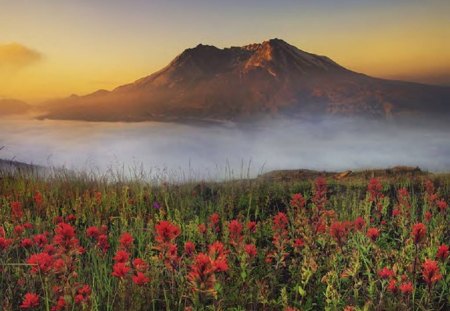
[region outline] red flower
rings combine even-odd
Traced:
[[[380,181],[376,178],[371,178],[368,185],[368,191],[370,195],[370,199],[371,201],[375,201],[383,196],[381,192],[383,189],[383,187]]]
[[[38,191],[36,192],[35,193],[33,198],[35,203],[38,207],[42,205],[43,201],[43,197],[41,193]]]
[[[426,211],[425,214],[425,218],[428,223],[430,221],[432,217],[432,213],[430,211]]]
[[[425,237],[427,232],[426,226],[422,223],[416,223],[418,224],[414,224],[412,230],[411,235],[413,239],[415,244],[417,244],[421,242]]]
[[[424,280],[428,285],[430,287],[442,278],[442,275],[440,274],[439,267],[437,262],[429,259],[426,259],[422,266],[422,275]]]
[[[276,231],[282,231],[286,229],[288,225],[289,222],[287,217],[285,213],[279,212],[275,217],[274,215],[273,224],[273,230]]]
[[[444,244],[442,244],[438,249],[436,256],[437,259],[444,261],[449,255],[449,246]]]
[[[395,217],[400,215],[401,213],[399,209],[395,208],[394,210],[393,208],[392,215],[393,216]]]
[[[377,238],[378,238],[380,234],[379,229],[372,227],[367,230],[367,237],[368,237],[373,241],[377,240]]]
[[[194,262],[191,267],[190,271],[187,277],[192,286],[194,291],[200,291],[214,295],[215,295],[215,287],[214,289],[216,279],[215,276],[215,272],[216,270],[210,257],[203,253],[199,253],[195,258]]]
[[[237,220],[232,220],[229,224],[228,226],[230,234],[230,238],[232,243],[236,244],[240,243],[242,239],[242,235],[243,225]]]
[[[397,287],[397,283],[395,279],[391,279],[389,282],[388,287],[387,287],[390,292],[395,293],[396,293],[398,289]]]
[[[251,258],[255,257],[257,254],[257,249],[255,245],[253,244],[248,244],[244,247],[246,254],[247,252],[247,255]]]
[[[124,263],[128,262],[130,256],[128,252],[123,250],[118,250],[113,258],[113,260],[117,263]]]
[[[364,228],[366,224],[364,219],[360,216],[356,218],[354,222],[354,226],[356,230],[360,231]]]
[[[0,237],[0,250],[4,251],[4,250],[8,249],[11,244],[12,246],[13,240],[11,239],[7,239],[3,237]]]
[[[21,244],[20,242],[21,247],[25,248],[29,248],[33,246],[33,242],[32,240],[28,238],[24,238],[21,242]]]
[[[217,232],[216,233],[220,232],[219,221],[220,221],[220,217],[218,213],[213,213],[209,218],[210,225],[213,231]]]
[[[391,270],[386,267],[384,267],[384,268],[378,271],[378,273],[379,277],[383,279],[387,279],[395,275],[394,271]]]
[[[306,202],[302,194],[300,193],[296,193],[298,194],[293,194],[291,198],[290,203],[291,207],[299,209],[304,207],[306,203]]]
[[[319,177],[315,180],[314,189],[315,191],[313,196],[312,201],[316,207],[320,210],[324,208],[327,201],[327,183],[325,178],[323,177]]]
[[[47,236],[44,234],[38,234],[34,236],[33,235],[33,240],[36,245],[41,248],[43,248],[47,245],[48,241]]]
[[[92,292],[92,291],[89,285],[86,284],[79,288],[77,292],[76,301],[79,304],[88,301]]]
[[[15,202],[11,202],[10,207],[11,205],[11,217],[15,220],[21,220],[24,214],[22,208],[22,203],[17,201],[13,201]]]
[[[93,226],[86,228],[86,233],[88,237],[92,238],[97,239],[100,234],[100,229],[99,231],[98,227]]]
[[[181,232],[179,227],[175,225],[168,221],[161,221],[155,226],[156,230],[156,241],[159,243],[169,243],[175,239]]]
[[[122,234],[119,239],[120,248],[129,249],[132,245],[134,241],[134,239],[130,233],[126,232]]]
[[[407,295],[411,294],[413,291],[413,286],[412,282],[404,282],[406,283],[402,283],[399,288],[402,294]]]
[[[32,273],[39,273],[37,272],[45,273],[49,272],[51,270],[53,263],[53,259],[48,253],[44,252],[40,253],[31,255],[27,261],[28,265],[32,265],[31,270]]]
[[[195,251],[195,244],[193,242],[189,241],[187,241],[184,246],[184,251],[187,256],[191,256]]]
[[[207,228],[205,224],[202,223],[198,225],[198,232],[201,234],[205,234],[207,230]]]
[[[20,304],[20,308],[25,309],[29,309],[39,307],[40,300],[38,295],[34,293],[26,293],[24,297],[24,299],[21,305]]]
[[[295,248],[299,248],[303,246],[304,246],[304,241],[302,239],[298,238],[299,239],[295,239],[293,245]]]
[[[110,246],[108,240],[108,236],[106,234],[102,234],[98,236],[97,246],[101,249],[103,253],[106,253],[108,250]]]
[[[347,229],[344,223],[342,222],[336,221],[330,225],[330,235],[336,240],[339,245],[341,245],[346,238],[347,236]]]
[[[130,269],[125,263],[119,262],[115,264],[114,263],[112,275],[118,278],[124,278],[130,270]]]
[[[143,259],[139,258],[135,258],[133,261],[133,265],[137,271],[141,272],[145,272],[148,268],[148,265]]]
[[[60,311],[65,309],[66,307],[66,302],[64,296],[59,296],[58,300],[57,301],[55,306],[53,306],[51,310],[54,311]]]
[[[440,212],[444,213],[448,206],[447,203],[443,200],[438,200],[436,203],[436,204],[440,211]]]
[[[22,233],[25,231],[25,227],[21,225],[18,225],[14,227],[14,233],[19,236],[23,234]]]
[[[147,284],[150,280],[146,275],[141,272],[137,272],[137,274],[132,276],[132,280],[135,284],[139,286],[143,286]]]
[[[255,221],[249,221],[247,224],[247,229],[250,233],[254,233],[256,232],[257,224]]]

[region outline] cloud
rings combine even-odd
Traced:
[[[34,50],[23,45],[18,43],[0,44],[0,70],[17,70],[29,66],[38,62],[42,59],[42,54]]]

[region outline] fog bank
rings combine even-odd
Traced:
[[[3,117],[0,121],[0,146],[6,146],[0,153],[1,158],[48,166],[64,166],[70,169],[105,172],[109,169],[129,173],[129,168],[136,168],[157,174],[182,175],[186,178],[220,178],[232,175],[237,178],[248,174],[254,176],[263,171],[304,168],[322,170],[338,170],[383,167],[398,165],[411,165],[434,171],[450,171],[450,132],[447,126],[425,126],[416,122],[386,122],[356,119],[334,118],[295,121],[283,120],[262,121],[252,126],[221,125],[201,126],[153,122],[137,123],[95,123],[72,121],[43,121]]]

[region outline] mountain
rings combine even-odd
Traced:
[[[31,106],[24,102],[19,100],[11,99],[0,99],[0,116],[12,115],[17,114],[21,114],[29,112],[31,110]]]
[[[328,58],[303,51],[279,39],[273,39],[262,43],[222,49],[212,46],[201,44],[185,51],[178,56],[167,66],[156,73],[110,91],[101,90],[86,96],[72,96],[65,99],[53,101],[47,104],[49,112],[41,118],[99,121],[133,121],[156,120],[168,121],[185,120],[246,120],[263,116],[287,116],[294,117],[329,114],[336,115],[355,115],[384,118],[400,115],[437,116],[450,114],[450,87],[443,87],[375,78],[346,69]]]

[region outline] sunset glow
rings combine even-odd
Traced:
[[[164,1],[55,1],[49,0],[37,2],[0,0],[0,97],[16,98],[36,102],[55,97],[65,97],[73,93],[84,94],[100,89],[110,89],[146,76],[163,67],[186,48],[202,43],[220,47],[239,46],[276,37],[281,38],[308,52],[326,55],[347,68],[373,76],[446,85],[450,85],[450,23],[448,17],[450,10],[450,2],[437,0],[424,2],[418,1],[340,1],[338,5],[333,1],[280,1],[276,3],[268,1],[248,1],[239,5],[230,5],[229,1],[173,1],[169,4]]]

